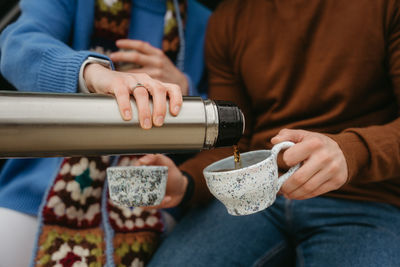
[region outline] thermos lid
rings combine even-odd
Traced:
[[[230,146],[237,144],[244,132],[245,124],[243,113],[241,111],[235,104],[231,102],[225,101],[216,100],[215,102],[218,112],[218,137],[216,142],[215,147],[219,147]]]

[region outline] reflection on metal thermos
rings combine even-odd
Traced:
[[[1,91],[0,96],[0,158],[21,157],[88,156],[145,153],[166,153],[195,151],[236,144],[242,135],[244,128],[244,117],[239,108],[230,102],[205,100],[199,97],[184,97],[182,108],[178,116],[174,117],[167,112],[163,127],[154,127],[149,130],[142,129],[138,121],[137,111],[134,100],[131,100],[133,111],[133,119],[129,121],[122,121],[114,96],[91,94],[61,94],[6,92]]]

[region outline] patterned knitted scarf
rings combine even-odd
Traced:
[[[45,267],[55,266],[60,267],[143,266],[148,262],[158,245],[164,226],[160,211],[156,210],[144,210],[138,207],[126,208],[115,205],[108,197],[108,191],[105,180],[107,167],[112,165],[125,166],[132,165],[137,158],[133,156],[121,156],[116,161],[109,157],[87,157],[65,158],[62,163],[43,200],[39,216],[40,226],[32,266]],[[115,40],[122,38],[127,38],[130,18],[131,0],[96,0],[94,33],[92,39],[92,47],[102,47],[103,51],[116,51]],[[174,63],[179,55],[180,42],[177,18],[174,6],[174,1],[168,0],[164,27],[163,50]],[[183,20],[186,9],[186,1],[179,1],[180,14]]]

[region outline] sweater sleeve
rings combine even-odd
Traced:
[[[230,43],[229,39],[234,37],[234,33],[232,28],[231,17],[229,14],[229,9],[226,9],[224,4],[221,5],[210,18],[209,24],[206,36],[206,45],[205,49],[206,59],[206,65],[208,70],[209,94],[209,99],[231,101],[238,105],[244,114],[246,127],[244,135],[238,144],[240,151],[244,151],[248,150],[249,137],[252,131],[252,121],[249,115],[250,109],[249,98],[245,91],[243,83],[239,80],[239,76],[235,72],[229,52],[230,48]],[[211,197],[202,172],[205,167],[211,163],[228,156],[232,156],[233,152],[233,147],[226,147],[201,152],[180,166],[181,169],[191,175],[195,182],[194,194],[191,199],[191,204],[202,204],[207,202]]]
[[[0,69],[3,76],[19,90],[24,91],[63,92],[76,92],[78,87],[79,70],[81,65],[88,56],[95,56],[104,58],[104,56],[86,51],[76,51],[70,48],[67,44],[70,40],[77,1],[67,0],[43,0],[39,1],[35,0],[22,0],[20,3],[21,11],[21,15],[17,21],[6,28],[0,36]]]
[[[349,183],[366,183],[382,181],[399,177],[400,171],[400,120],[399,116],[400,112],[400,14],[399,10],[400,6],[399,1],[391,1],[392,5],[388,7],[388,12],[386,24],[387,48],[387,67],[391,81],[393,92],[393,96],[398,108],[397,114],[394,114],[393,120],[383,125],[376,125],[364,128],[352,128],[335,135],[327,135],[338,143],[344,154],[348,165]]]

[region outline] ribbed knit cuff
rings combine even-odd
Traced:
[[[348,131],[338,134],[324,134],[334,140],[338,144],[342,151],[345,157],[347,163],[348,173],[348,178],[347,182],[351,182],[358,174],[359,170],[366,166],[368,163],[369,153],[367,148],[362,140],[356,132]]]
[[[71,49],[58,49],[54,48],[48,50],[42,55],[39,75],[37,79],[37,84],[41,91],[49,92],[70,93],[75,93],[78,89],[79,73],[82,63],[90,56],[98,57],[109,60],[108,58],[100,54],[88,51],[75,51]]]

